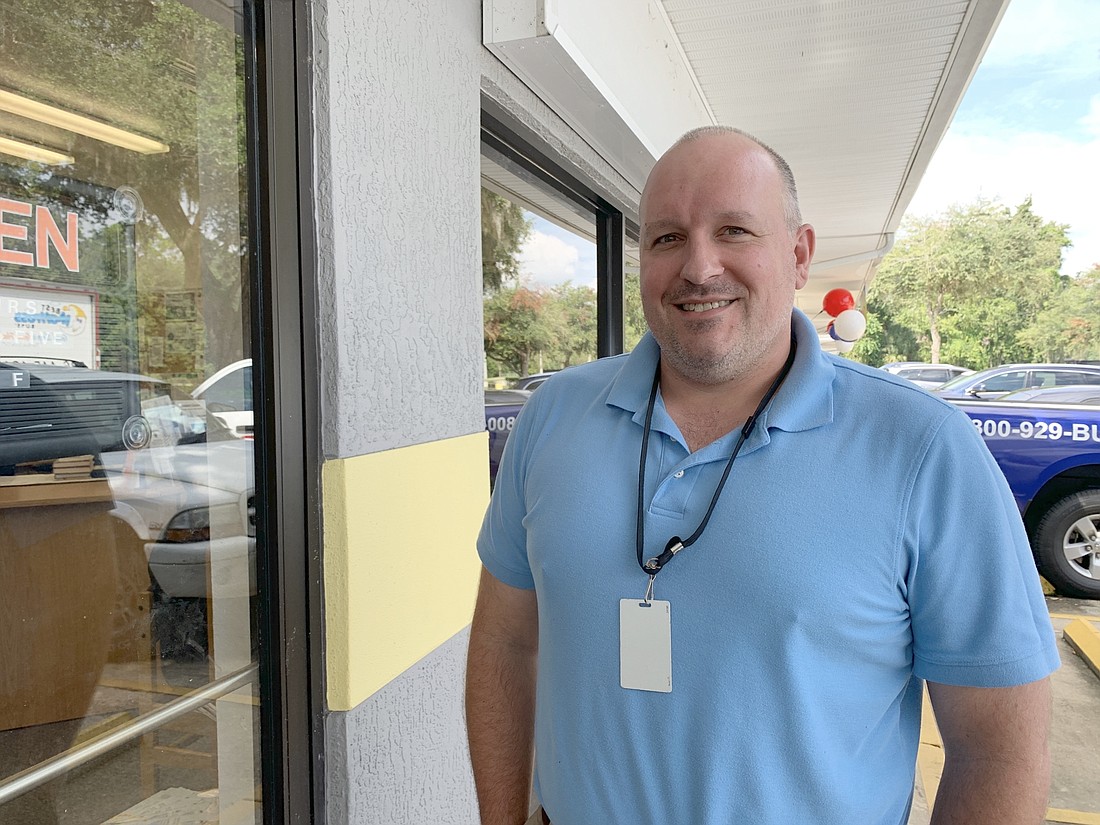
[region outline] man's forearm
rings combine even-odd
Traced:
[[[536,657],[534,652],[518,647],[503,645],[476,632],[471,635],[467,672],[466,693],[467,726],[475,781],[483,825],[522,825],[527,817],[531,788]]]
[[[1040,762],[1022,760],[1009,762],[990,759],[947,759],[936,797],[931,821],[932,825],[1041,825],[1045,820],[1050,779],[1050,761],[1049,754]]]

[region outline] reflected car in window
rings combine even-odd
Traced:
[[[486,429],[489,435],[489,462],[490,486],[495,485],[495,479],[503,451],[509,435],[513,428],[519,411],[532,393],[527,390],[516,390],[485,390],[485,413]]]
[[[998,399],[1009,393],[1022,390],[1075,385],[1100,385],[1100,364],[1014,364],[995,367],[957,378],[935,389],[933,393],[939,397],[951,399],[989,400]]]
[[[256,594],[256,524],[253,440],[237,438],[214,416],[189,399],[182,402],[161,400],[144,410],[153,433],[150,445],[142,449],[104,452],[99,458],[114,495],[116,516],[126,523],[145,549],[153,593],[152,618],[153,637],[163,659],[197,658],[207,655],[208,607],[211,599],[250,598]]]
[[[152,386],[168,387],[156,379],[137,374],[95,370],[80,366],[0,361],[0,474],[15,475],[15,466],[133,446],[145,446],[151,435],[141,418],[141,394]]]
[[[219,370],[197,386],[192,393],[192,397],[204,403],[209,411],[219,418],[228,429],[239,438],[253,438],[254,420],[252,380],[252,359],[242,359]]]
[[[256,545],[253,441],[235,437],[202,403],[189,397],[177,398],[170,384],[148,376],[50,364],[20,364],[0,363],[0,470],[9,493],[19,492],[18,482],[63,485],[76,480],[105,481],[111,495],[104,500],[112,518],[126,527],[126,545],[144,549],[152,594],[152,631],[163,658],[206,655],[207,605],[210,599],[229,595],[246,599],[256,593],[255,562]]]

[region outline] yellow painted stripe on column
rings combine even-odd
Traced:
[[[1100,633],[1093,625],[1081,618],[1076,618],[1063,629],[1063,639],[1077,652],[1096,675],[1100,677]]]
[[[328,460],[323,467],[325,616],[328,707],[333,710],[350,710],[470,623],[480,566],[474,545],[488,499],[487,433],[476,434],[351,458]]]

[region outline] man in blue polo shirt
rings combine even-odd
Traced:
[[[641,200],[641,291],[650,332],[632,353],[559,373],[529,399],[510,437],[477,547],[485,567],[471,631],[466,714],[483,825],[520,825],[527,819],[533,752],[537,821],[566,825],[681,823],[688,825],[905,825],[911,802],[923,687],[926,682],[946,747],[933,822],[1007,825],[1043,822],[1048,781],[1049,675],[1059,660],[1023,526],[1004,480],[965,414],[905,382],[821,351],[813,324],[793,307],[795,292],[806,283],[815,241],[813,227],[802,223],[791,169],[775,152],[737,130],[715,127],[688,133],[659,160]]]

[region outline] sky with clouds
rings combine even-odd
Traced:
[[[932,215],[983,196],[1013,207],[1031,195],[1035,212],[1045,219],[1067,224],[1073,246],[1064,253],[1062,274],[1077,274],[1100,262],[1100,28],[1100,0],[1011,0],[982,62],[909,207],[909,214]],[[529,213],[534,229],[521,254],[521,271],[528,286],[551,286],[568,281],[595,287],[595,246],[586,240]]]
[[[1097,207],[1100,178],[1100,6],[1098,0],[1011,0],[982,62],[909,207],[909,214],[929,215],[941,212],[951,205],[968,203],[980,196],[1014,207],[1031,195],[1035,212],[1045,219],[1067,224],[1074,246],[1064,252],[1062,274],[1076,274],[1100,262],[1100,211]]]
[[[532,221],[532,231],[519,256],[521,279],[524,285],[550,287],[571,281],[574,286],[586,285],[595,288],[596,258],[595,244],[531,213],[525,212],[526,217]]]

